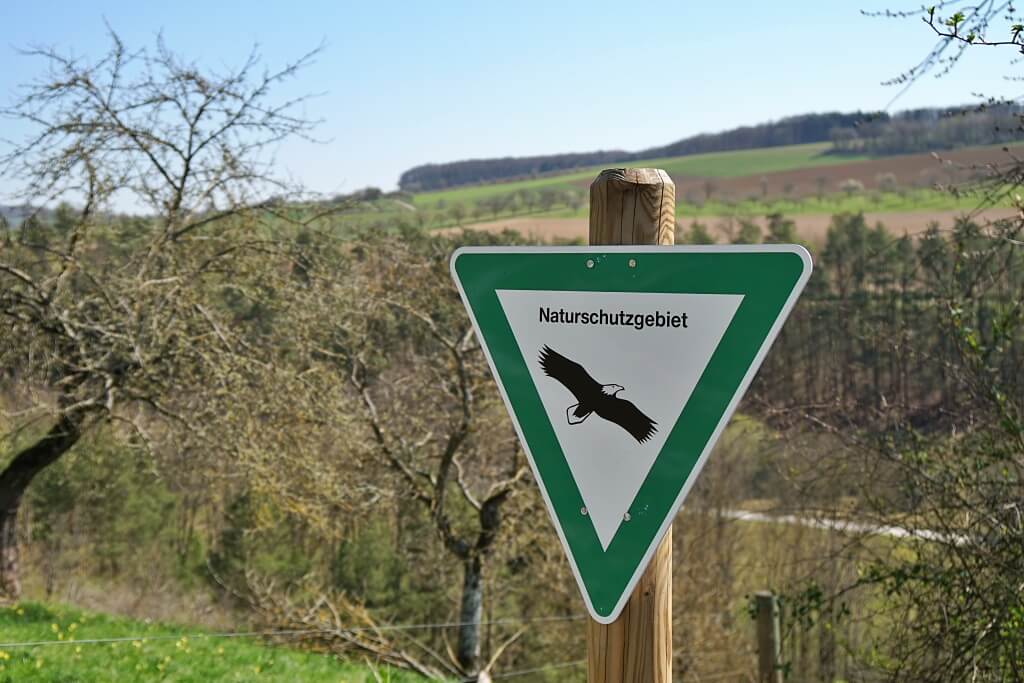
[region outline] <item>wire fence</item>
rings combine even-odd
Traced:
[[[736,677],[737,679],[749,673],[746,669],[738,669],[737,670],[720,672],[708,674],[692,674],[692,680],[695,683],[702,683],[706,681],[716,681],[731,677]]]
[[[140,643],[194,639],[286,638],[338,633],[409,631],[460,627],[474,622],[454,621],[404,624],[389,624],[374,626],[337,627],[316,629],[310,628],[164,634],[138,634],[134,635],[76,639],[71,634],[65,639],[0,642],[0,650],[35,647],[96,645],[135,642]],[[489,680],[507,680],[555,670],[570,669],[586,665],[586,658],[491,674]],[[530,618],[506,618],[476,622],[481,626],[520,625],[581,621],[587,618],[583,615],[568,615]],[[736,670],[703,674],[688,672],[684,678],[695,681],[712,681],[745,674],[746,670]],[[710,656],[724,654],[736,654],[732,651],[723,649],[710,651],[701,650],[679,651],[676,655]],[[481,679],[476,677],[450,679],[460,683],[473,683]]]
[[[511,625],[579,621],[586,618],[582,615],[559,616],[526,618],[507,618],[474,622],[444,622],[344,627],[246,631],[209,633],[205,632],[168,634],[122,636],[103,638],[46,640],[11,642],[0,642],[0,649],[9,649],[27,647],[117,643],[124,642],[151,642],[168,640],[214,638],[248,638],[297,636],[330,633],[342,633],[404,631],[459,627],[476,623],[481,626],[498,625]]]
[[[503,672],[490,675],[490,680],[501,680],[515,678],[557,669],[574,668],[585,664],[586,659],[577,660],[554,664],[507,672]],[[477,677],[461,679],[461,683],[472,683],[477,682]]]

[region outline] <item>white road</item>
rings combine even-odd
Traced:
[[[777,515],[734,509],[727,509],[720,512],[724,517],[738,521],[805,526],[811,528],[830,530],[842,533],[875,535],[898,538],[918,538],[922,540],[959,544],[966,542],[966,537],[961,535],[951,535],[929,530],[907,528],[891,525],[880,525],[849,520],[820,518],[792,515]]]

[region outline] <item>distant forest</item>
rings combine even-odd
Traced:
[[[834,153],[866,153],[876,155],[908,154],[972,146],[1010,142],[1024,138],[1024,109],[1018,104],[954,110],[926,109],[909,110],[889,117],[862,120],[855,125],[834,127],[829,134]]]
[[[646,159],[832,141],[832,153],[904,154],[1002,142],[1024,138],[1021,117],[1023,109],[1015,104],[979,108],[974,106],[950,109],[924,108],[890,114],[882,112],[827,113],[799,115],[757,125],[741,127],[722,132],[696,135],[668,145],[631,152],[620,150],[491,159],[477,159],[417,166],[400,175],[399,185],[402,190],[416,192],[534,177],[598,165],[608,165]]]

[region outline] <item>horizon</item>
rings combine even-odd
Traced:
[[[860,10],[881,10],[893,5],[875,1],[847,7],[807,7],[789,0],[768,8],[752,2],[724,7],[667,8],[657,20],[629,15],[608,23],[609,4],[577,3],[554,7],[532,1],[512,12],[462,3],[435,8],[403,7],[397,20],[387,14],[391,9],[317,2],[298,14],[286,8],[209,7],[193,2],[171,8],[140,7],[124,2],[104,2],[90,8],[16,5],[0,9],[0,19],[9,28],[4,60],[10,67],[0,73],[0,101],[9,104],[19,85],[39,76],[40,62],[16,53],[19,48],[41,44],[95,59],[107,45],[105,22],[132,47],[149,47],[159,32],[173,51],[204,66],[237,65],[257,43],[268,67],[278,66],[323,42],[325,51],[279,93],[282,98],[312,92],[325,93],[306,104],[307,115],[325,121],[316,134],[324,144],[291,142],[278,149],[276,162],[313,191],[331,195],[373,186],[388,191],[396,190],[400,173],[416,166],[472,159],[539,156],[609,150],[638,151],[698,135],[825,111],[889,111],[970,104],[966,93],[1006,96],[1008,65],[999,51],[971,51],[953,73],[939,80],[927,75],[893,103],[896,88],[879,85],[920,60],[935,41],[925,25],[862,16]],[[0,179],[0,194],[6,201],[15,184]],[[16,139],[26,132],[15,125],[2,136]],[[688,64],[715,64],[713,75]],[[814,69],[807,69],[807,54],[814,55]]]

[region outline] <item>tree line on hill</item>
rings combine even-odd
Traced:
[[[620,150],[493,159],[480,159],[421,165],[405,171],[400,177],[399,186],[406,191],[427,191],[459,186],[539,176],[598,165],[605,165],[661,157],[828,141],[832,128],[850,126],[870,115],[861,112],[849,113],[832,112],[820,114],[808,114],[784,118],[778,121],[736,128],[725,132],[692,136],[667,145],[631,152]]]
[[[535,177],[599,165],[621,164],[647,159],[831,141],[835,153],[901,154],[1006,142],[1024,138],[1020,106],[1012,104],[995,104],[980,107],[924,108],[909,110],[891,115],[885,112],[866,112],[805,114],[751,126],[745,126],[718,133],[699,134],[666,145],[633,152],[617,150],[492,159],[476,159],[416,166],[402,173],[398,184],[403,191],[417,192]]]
[[[929,108],[905,111],[889,117],[868,118],[853,125],[835,126],[829,133],[834,152],[842,154],[851,153],[865,153],[873,155],[907,154],[951,149],[955,148],[1011,142],[1024,138],[1024,108],[1013,103],[979,107],[962,107],[946,110]]]

